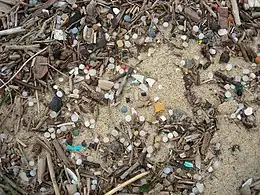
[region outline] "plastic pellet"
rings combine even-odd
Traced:
[[[209,51],[211,55],[215,55],[216,53],[216,49],[212,48],[210,48]]]
[[[30,176],[32,176],[32,177],[36,176],[36,170],[31,170],[30,172]]]
[[[125,34],[124,38],[125,40],[129,40],[130,38],[130,36],[126,34]]]
[[[186,48],[190,45],[186,42],[183,42],[182,45],[185,49]]]
[[[96,190],[96,185],[91,185],[91,189],[92,191]]]
[[[145,131],[141,130],[139,133],[140,136],[143,137],[147,134]]]
[[[114,130],[111,131],[111,134],[115,137],[117,137],[119,133],[118,132],[118,131],[114,129]]]
[[[95,69],[90,69],[89,72],[90,77],[91,76],[95,76],[97,72]]]
[[[81,165],[82,163],[82,159],[77,159],[76,162],[77,165]]]
[[[227,64],[226,66],[226,70],[230,71],[232,69],[233,65],[231,64]]]
[[[193,28],[192,28],[194,32],[198,32],[199,31],[199,27],[197,26],[193,26]]]
[[[104,137],[103,140],[104,143],[108,143],[110,141],[108,137]]]
[[[198,37],[201,41],[204,37],[205,37],[203,33],[200,33]]]
[[[133,39],[137,39],[138,38],[138,34],[134,33],[132,36]]]
[[[91,183],[94,185],[97,185],[98,181],[95,179],[93,180],[92,181]]]
[[[243,81],[246,82],[250,79],[249,78],[247,75],[244,75],[242,78]]]
[[[57,129],[56,132],[57,134],[61,134],[63,132],[59,129]]]
[[[56,134],[55,133],[51,133],[51,139],[55,139],[56,138]]]
[[[139,120],[140,122],[144,122],[145,121],[145,117],[143,116],[139,116]]]
[[[129,122],[133,119],[132,118],[130,115],[127,115],[125,118],[126,121]]]
[[[178,137],[178,133],[175,131],[171,132],[173,133],[174,137]]]
[[[30,160],[32,161],[29,161],[29,166],[32,167],[36,164],[35,163],[34,160]]]
[[[95,124],[96,123],[95,119],[90,119],[90,124]]]
[[[148,146],[147,149],[148,154],[152,154],[154,151],[153,147],[152,146]]]
[[[248,69],[243,69],[242,73],[243,71],[243,74],[249,74],[250,72],[250,70]]]
[[[228,99],[232,97],[232,95],[230,91],[228,91],[225,93],[225,97]]]
[[[163,25],[164,28],[168,28],[169,27],[169,23],[168,22],[164,22]]]
[[[105,95],[104,93],[104,98],[107,99],[109,99],[109,94],[107,92]]]
[[[120,140],[120,143],[124,143],[125,142],[125,138],[121,137],[123,138],[120,138],[119,142]]]
[[[87,156],[87,161],[92,162],[93,162],[93,157],[91,156]]]
[[[33,101],[29,101],[28,104],[29,107],[31,107],[35,104],[34,103]]]
[[[130,48],[131,46],[131,42],[129,41],[125,41],[125,43],[124,43],[126,48]]]
[[[64,125],[65,126],[61,126],[60,129],[62,132],[63,132],[67,131],[67,127]]]
[[[159,20],[159,19],[155,17],[155,18],[152,19],[152,21],[154,24],[158,24]]]
[[[81,70],[84,70],[85,69],[85,65],[84,64],[80,64],[78,68]]]
[[[77,89],[73,89],[73,94],[79,94],[79,90]]]
[[[167,135],[169,139],[172,139],[174,137],[173,134],[174,133],[168,133]]]
[[[170,174],[172,171],[172,169],[168,167],[167,167],[163,169],[163,172],[166,174]]]
[[[162,139],[162,140],[164,143],[168,142],[169,138],[168,140],[168,137],[164,136]]]
[[[44,135],[45,138],[50,138],[51,134],[49,132],[45,132]]]
[[[79,116],[78,115],[74,113],[74,114],[71,115],[71,119],[73,122],[77,122],[79,118]]]
[[[57,91],[56,93],[57,97],[60,97],[60,99],[63,95],[62,91]]]
[[[253,114],[253,108],[251,107],[249,107],[244,110],[245,115],[249,116]]]
[[[115,64],[111,63],[109,63],[107,67],[108,69],[113,70],[115,68]]]

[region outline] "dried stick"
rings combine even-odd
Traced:
[[[8,45],[4,46],[7,48],[5,49],[16,50],[32,50],[34,51],[35,49],[40,48],[40,44],[34,44],[32,45]]]
[[[47,153],[47,162],[48,166],[51,179],[52,183],[53,183],[53,187],[55,192],[55,195],[60,195],[60,194],[57,182],[55,176],[55,174],[52,161],[51,157],[49,153]]]
[[[105,194],[106,195],[111,195],[115,193],[126,186],[145,176],[149,174],[151,172],[146,172],[139,174],[123,183],[118,185],[118,186],[113,189]]]
[[[69,167],[71,163],[70,162],[64,152],[64,151],[60,145],[58,141],[59,140],[54,139],[53,142],[54,148],[55,148],[57,152],[59,157],[61,158],[59,159],[62,159],[64,163],[67,167]]]
[[[0,36],[10,35],[18,33],[21,33],[26,31],[26,29],[24,29],[21,27],[16,27],[18,28],[14,28],[0,31]]]
[[[119,177],[122,179],[124,179],[132,172],[138,167],[140,166],[140,164],[138,161],[134,164],[128,169]]]
[[[205,3],[207,2],[202,1],[202,2],[204,6],[210,13],[214,18],[217,18],[217,16],[215,12],[211,9],[212,8]]]
[[[45,51],[48,47],[45,47],[45,48],[41,50],[32,56],[27,60],[24,62],[24,63],[12,77],[0,87],[0,89],[1,89],[11,82],[17,75],[26,65],[29,61],[30,61],[36,56]]]
[[[241,25],[241,19],[240,21],[239,11],[237,3],[237,0],[231,0],[232,8],[232,13],[233,13],[236,25],[239,26]]]

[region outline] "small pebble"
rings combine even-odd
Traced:
[[[182,35],[181,38],[184,42],[187,38],[187,36],[186,35]]]

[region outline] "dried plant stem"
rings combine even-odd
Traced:
[[[48,152],[47,157],[47,162],[48,166],[51,179],[52,183],[53,183],[53,187],[55,192],[55,195],[60,195],[60,191],[58,187],[57,180],[56,182],[55,174],[52,161],[51,156]]]
[[[140,174],[139,174],[123,183],[118,185],[118,186],[113,189],[105,194],[106,195],[110,195],[114,194],[119,190],[130,184],[143,177],[149,174],[151,172],[145,172]]]

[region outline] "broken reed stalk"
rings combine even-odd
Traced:
[[[0,31],[0,36],[10,35],[18,33],[21,33],[26,31],[26,29],[24,29],[21,27],[16,27],[18,28],[14,28]]]
[[[25,61],[23,65],[19,68],[15,74],[13,74],[13,76],[6,82],[2,85],[0,86],[0,90],[1,89],[11,82],[17,75],[26,65],[29,61],[30,61],[35,57],[46,50],[47,50],[48,47],[45,47],[45,48],[36,53],[27,60]]]
[[[55,177],[55,174],[52,161],[51,156],[48,152],[47,155],[47,162],[48,166],[51,179],[55,193],[55,195],[60,195],[60,191]]]
[[[106,195],[112,195],[114,194],[121,189],[130,184],[143,177],[149,174],[151,172],[146,172],[142,173],[138,175],[137,175],[134,177],[128,180],[121,184],[120,184],[116,187],[105,194]]]

